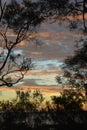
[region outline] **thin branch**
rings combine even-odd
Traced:
[[[8,49],[6,50],[9,50],[8,43],[7,35],[6,35],[8,28],[8,27],[7,25],[4,33],[0,31],[0,34],[4,40],[6,48]]]
[[[1,10],[0,19],[1,22],[3,15],[7,2],[5,1],[2,7],[2,3],[1,0],[0,1],[0,12]]]

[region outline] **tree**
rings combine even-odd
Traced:
[[[74,56],[69,56],[66,60],[65,58],[65,62],[62,68],[63,68],[64,72],[64,74],[60,77],[56,77],[58,83],[63,85],[67,85],[71,87],[72,88],[74,88],[83,89],[83,93],[85,90],[85,93],[86,91],[85,96],[87,96],[87,40],[82,39],[77,42],[79,42],[78,47],[75,51],[75,52]]]
[[[67,0],[53,0],[55,1],[49,0],[41,0],[39,3],[41,7],[42,11],[45,15],[46,17],[51,18],[51,17],[56,20],[58,20],[62,18],[66,15],[67,11],[66,13],[68,7],[69,1],[70,0],[65,1]]]
[[[43,6],[45,11],[44,11],[46,15],[47,13],[47,17],[51,17],[55,20],[53,21],[59,20],[63,20],[63,21],[67,20],[69,22],[70,26],[70,28],[77,28],[77,24],[79,27],[81,24],[81,18],[80,20],[79,16],[83,16],[82,17],[83,22],[82,23],[84,31],[86,31],[86,18],[85,14],[87,13],[87,0],[83,0],[81,1],[77,0],[73,0],[73,2],[70,0],[53,0],[55,1],[49,0],[41,0]],[[71,18],[72,16],[72,20]]]
[[[30,36],[35,29],[35,27],[39,25],[43,19],[42,18],[39,11],[38,10],[37,11],[38,7],[35,2],[33,2],[25,0],[20,4],[15,0],[12,2],[8,4],[6,2],[2,3],[2,0],[0,0],[0,45],[1,43],[0,52],[0,86],[6,86],[10,87],[17,83],[24,78],[24,76],[28,70],[30,70],[32,66],[31,58],[25,57],[24,57],[20,54],[16,54],[15,52],[17,45],[21,43],[21,41],[23,41],[27,39],[27,38],[30,39]],[[9,31],[10,32],[14,34],[14,40],[10,39],[8,35]]]
[[[66,90],[62,93],[61,94],[60,96],[52,96],[51,98],[54,105],[55,109],[60,110],[72,110],[70,111],[74,110],[74,111],[82,109],[83,105],[84,101],[85,103],[85,97],[81,94],[80,90],[79,92],[76,92],[76,90],[71,89],[73,90]]]

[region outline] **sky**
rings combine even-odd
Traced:
[[[55,77],[59,74],[60,74],[61,69],[60,68],[60,64],[61,66],[63,62],[66,57],[72,55],[73,53],[74,48],[75,50],[75,45],[74,41],[79,39],[80,36],[81,38],[81,34],[69,31],[64,25],[59,26],[58,23],[49,24],[45,23],[41,26],[41,27],[38,33],[37,38],[41,40],[44,43],[39,47],[38,45],[37,47],[33,44],[35,43],[31,43],[31,45],[27,43],[26,44],[26,49],[25,51],[26,55],[30,55],[31,58],[35,65],[35,70],[39,71],[34,73],[36,73],[36,75],[32,74],[28,75],[30,76],[26,78],[29,79],[27,80],[32,79],[33,83],[32,84],[30,80],[31,85],[43,85],[50,86],[54,85],[54,86],[58,85],[55,79]]]
[[[34,66],[33,70],[30,71],[26,74],[24,79],[18,84],[12,88],[10,89],[13,91],[13,89],[28,89],[26,88],[34,89],[38,89],[47,94],[49,93],[49,95],[56,94],[63,88],[57,84],[59,83],[56,82],[56,76],[61,75],[62,71],[61,69],[61,65],[63,64],[65,58],[67,58],[67,56],[73,55],[73,54],[75,47],[75,41],[84,36],[83,35],[79,30],[70,31],[66,23],[60,24],[59,24],[57,20],[55,23],[45,22],[41,24],[40,29],[39,27],[37,33],[33,34],[35,35],[37,40],[40,44],[37,46],[36,46],[35,41],[28,42],[27,40],[20,43],[20,44],[16,49],[15,51],[21,53],[27,57],[30,57]],[[0,96],[1,96],[0,98],[5,97],[6,99],[9,97],[13,97],[14,94],[12,94],[7,90],[11,90],[4,87],[3,92],[1,87]],[[14,36],[11,31],[10,33],[9,31],[9,37],[14,38]]]
[[[29,89],[27,88],[34,90],[34,89],[38,89],[46,95],[50,95],[59,94],[57,93],[63,89],[61,86],[60,87],[56,81],[56,76],[60,76],[62,72],[61,67],[61,66],[63,63],[65,58],[67,58],[67,56],[73,55],[73,54],[75,47],[75,40],[79,40],[79,38],[83,37],[83,34],[77,30],[71,31],[70,31],[68,27],[63,24],[61,25],[58,24],[58,22],[54,23],[53,23],[46,22],[41,25],[36,34],[34,34],[39,41],[42,42],[42,45],[36,47],[36,45],[34,41],[30,42],[29,41],[21,42],[19,46],[16,48],[15,53],[20,53],[24,55],[26,55],[26,57],[30,57],[34,66],[33,70],[28,71],[28,72],[23,80],[15,86],[14,85],[11,89],[13,93],[11,93],[6,87],[2,92],[2,87],[1,90],[1,98],[3,98],[3,97],[7,99],[10,97],[14,97],[12,96],[15,95],[13,90],[18,89]],[[8,36],[12,38],[15,36],[10,32],[9,32]]]

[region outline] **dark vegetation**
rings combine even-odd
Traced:
[[[32,62],[30,57],[21,56],[23,55],[21,54],[17,54],[17,55],[14,53],[17,48],[17,47],[21,42],[27,40],[25,39],[31,40],[31,36],[32,34],[43,20],[43,17],[42,17],[38,8],[37,4],[33,2],[33,4],[31,1],[23,0],[23,2],[22,4],[18,4],[15,0],[8,4],[7,3],[0,0],[0,42],[2,50],[1,52],[0,50],[0,86],[6,86],[11,87],[16,84],[21,80],[25,77],[24,76],[27,72],[29,70],[32,68]],[[14,40],[13,38],[8,36],[8,32],[13,33],[14,35]],[[13,77],[14,74],[14,79]]]
[[[30,90],[26,91],[21,90],[16,92],[16,97],[14,100],[10,101],[1,101],[0,104],[0,126],[1,130],[13,129],[17,130],[16,129],[22,130],[20,129],[47,129],[49,130],[53,128],[54,130],[60,129],[58,130],[68,128],[72,129],[77,128],[83,128],[87,127],[86,122],[87,124],[87,112],[82,109],[84,103],[87,103],[87,99],[86,96],[81,93],[74,90],[66,90],[59,96],[52,96],[50,101],[46,101],[42,94],[37,90],[32,92]]]
[[[80,1],[78,0],[54,0],[55,1],[51,0],[41,0],[40,4],[41,2],[43,6],[41,7],[43,7],[42,10],[44,8],[45,11],[44,11],[46,15],[46,17],[49,17],[47,18],[54,21],[52,22],[59,21],[67,21],[68,24],[70,29],[73,30],[74,28],[74,30],[78,28],[79,28],[81,32],[81,28],[86,34],[87,28],[87,24],[86,26],[87,22],[86,18],[87,8],[87,1],[85,0]],[[78,16],[82,16],[82,20],[78,18],[80,17]]]
[[[9,101],[0,101],[0,130],[5,130],[10,129],[8,130],[16,129],[14,130],[41,129],[45,129],[49,130],[54,129],[54,130],[69,129],[81,128],[84,129],[87,125],[87,112],[83,110],[83,105],[87,103],[87,39],[80,39],[77,44],[74,56],[69,57],[65,60],[65,64],[62,67],[64,74],[60,77],[56,77],[58,84],[64,85],[68,85],[70,89],[62,92],[60,96],[53,96],[50,101],[46,101],[43,96],[39,91],[34,91],[33,93],[30,91],[20,91],[22,90],[16,92],[16,99]],[[6,86],[10,87],[17,83],[24,78],[25,73],[32,68],[32,63],[30,57],[21,57],[21,61],[18,63],[18,56],[20,59],[20,55],[15,56],[13,52],[17,46],[22,41],[27,39],[31,41],[32,32],[36,31],[42,21],[50,19],[52,22],[59,21],[68,21],[70,29],[76,29],[81,26],[86,35],[87,29],[86,22],[86,18],[85,16],[87,12],[87,1],[83,0],[80,2],[76,0],[73,3],[68,0],[42,0],[38,1],[38,3],[26,0],[23,0],[22,4],[19,4],[14,0],[9,4],[5,3],[2,4],[2,0],[0,0],[0,42],[2,46],[3,50],[0,54],[0,86]],[[9,39],[7,34],[10,30],[15,36],[15,40]],[[78,20],[78,16],[82,15],[82,20]],[[11,74],[15,75],[15,78],[11,76]],[[72,21],[69,16],[73,17]],[[6,55],[4,55],[4,51],[6,51]]]

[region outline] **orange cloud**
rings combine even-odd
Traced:
[[[43,53],[41,52],[30,52],[35,55],[39,55]]]

